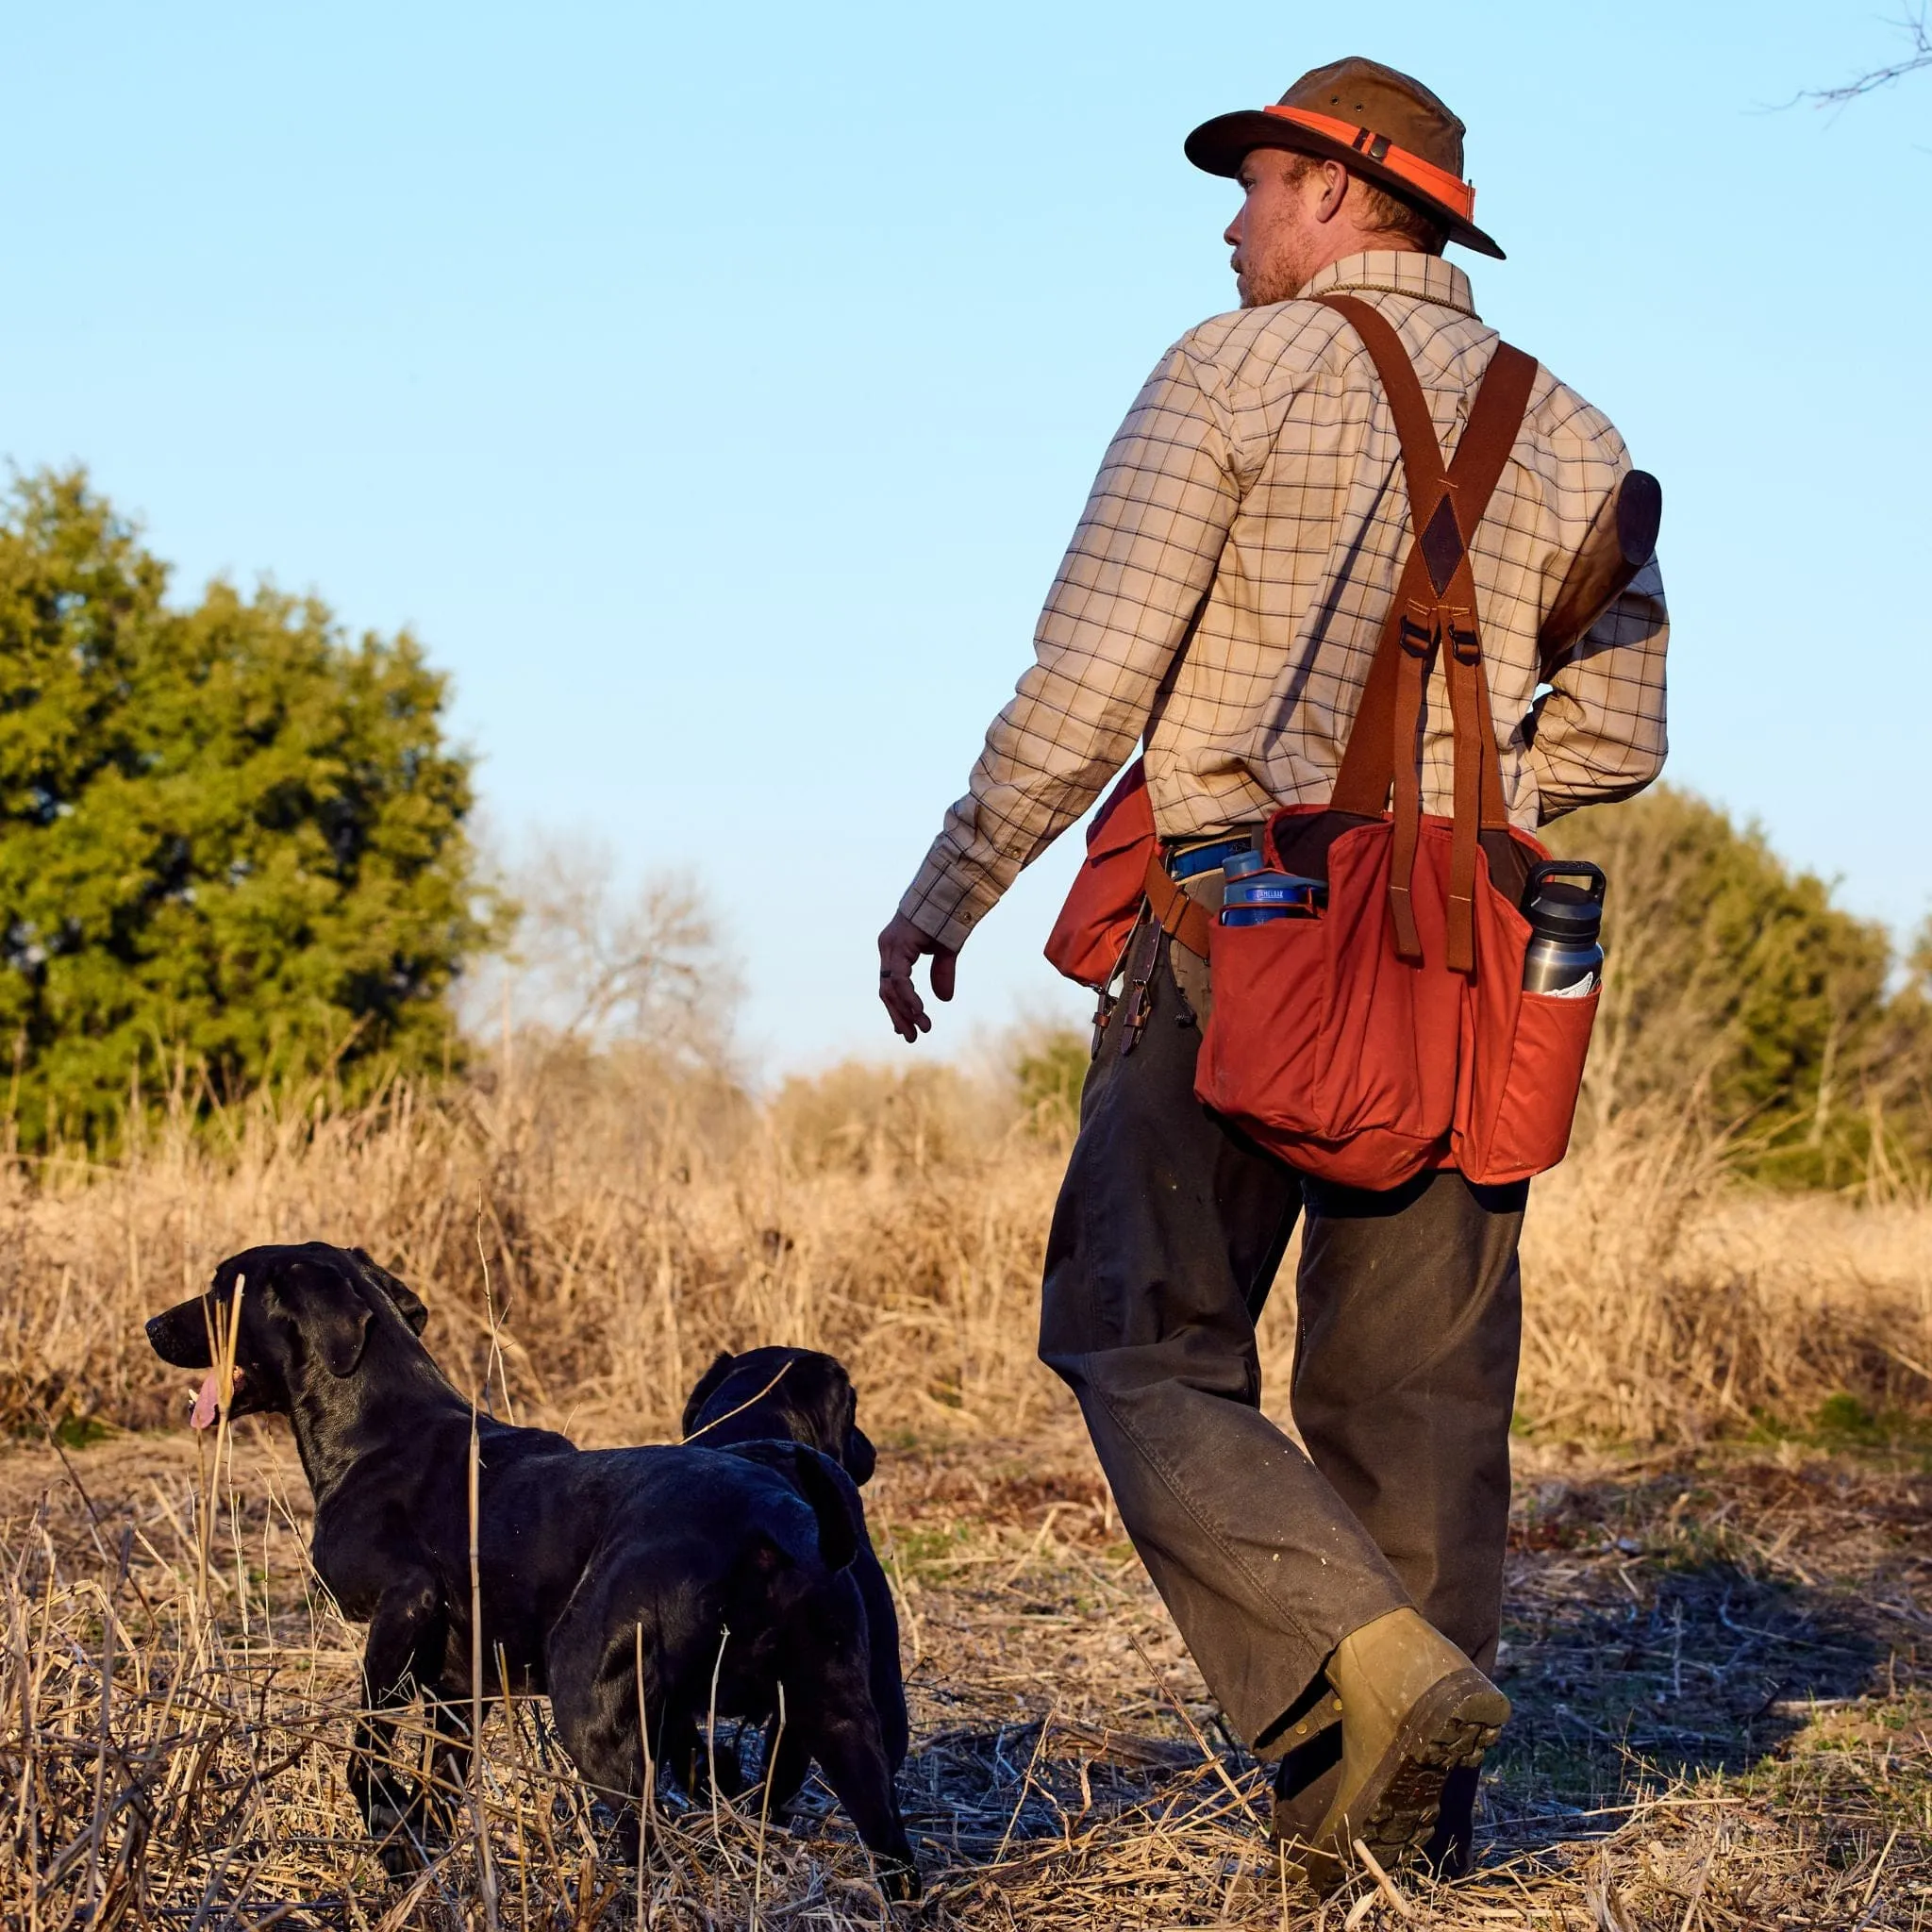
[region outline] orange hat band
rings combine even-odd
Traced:
[[[1307,127],[1362,154],[1467,222],[1474,217],[1474,187],[1457,175],[1431,163],[1368,128],[1303,108],[1275,104],[1265,107],[1265,113]]]

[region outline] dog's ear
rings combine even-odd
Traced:
[[[348,1252],[395,1306],[412,1331],[420,1337],[426,1326],[429,1311],[417,1295],[394,1274],[375,1264],[366,1252],[358,1248],[352,1248]]]
[[[358,1368],[375,1316],[351,1271],[297,1261],[281,1269],[270,1281],[306,1343],[336,1378],[346,1377]]]
[[[354,1372],[359,1361],[374,1317],[373,1311],[365,1306],[330,1306],[317,1339],[325,1363],[334,1377],[344,1378]]]
[[[857,1424],[858,1394],[843,1365],[834,1361],[832,1382],[835,1414],[827,1432],[827,1453],[840,1462],[855,1484],[862,1487],[874,1474],[876,1459],[875,1448]]]
[[[862,1487],[870,1480],[875,1470],[876,1451],[871,1441],[858,1425],[855,1419],[848,1424],[842,1459],[847,1472],[855,1484]]]
[[[817,1517],[821,1554],[827,1567],[835,1571],[845,1569],[854,1559],[865,1536],[862,1516],[854,1489],[837,1463],[813,1449],[796,1444],[793,1451],[793,1467],[800,1491]]]
[[[731,1371],[737,1358],[729,1352],[720,1352],[693,1388],[684,1408],[680,1427],[680,1435],[689,1440],[701,1416],[705,1406]]]

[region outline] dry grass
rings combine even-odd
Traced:
[[[901,1785],[930,1890],[919,1921],[935,1928],[1483,1926],[1917,1926],[1932,1900],[1932,1694],[1922,1593],[1932,1565],[1924,1476],[1807,1452],[1673,1455],[1645,1463],[1535,1454],[1523,1469],[1504,1676],[1519,1711],[1489,1795],[1488,1854],[1476,1876],[1453,1889],[1399,1881],[1406,1920],[1365,1880],[1322,1912],[1284,1889],[1262,1835],[1265,1780],[1229,1741],[1120,1532],[1079,1441],[1057,1424],[1025,1440],[904,1449],[882,1471],[871,1506],[904,1613],[916,1748]],[[470,1812],[425,1879],[389,1886],[362,1834],[341,1776],[358,1634],[338,1619],[303,1564],[308,1503],[283,1430],[246,1424],[231,1474],[210,1483],[205,1448],[176,1436],[127,1438],[57,1460],[44,1445],[0,1457],[0,1518],[8,1524],[0,1804],[18,1856],[0,1862],[0,1912],[11,1925],[396,1925],[610,1926],[863,1926],[888,1924],[862,1854],[837,1810],[761,1831],[757,1799],[670,1811],[657,1824],[641,1890],[550,1743],[537,1700],[491,1721],[480,1792],[490,1882]]]
[[[897,1428],[1020,1431],[1058,1404],[1058,1389],[1033,1360],[1040,1251],[1063,1154],[971,1082],[841,1070],[757,1113],[700,1079],[673,1080],[647,1065],[594,1078],[569,1063],[541,1077],[431,1096],[402,1089],[358,1111],[331,1109],[321,1095],[236,1108],[210,1136],[171,1120],[109,1173],[75,1160],[0,1167],[0,1431],[90,1418],[126,1427],[178,1421],[182,1381],[145,1348],[142,1320],[204,1284],[216,1258],[255,1241],[319,1238],[363,1245],[416,1287],[436,1312],[435,1345],[460,1383],[480,1380],[489,1334],[485,1272],[507,1331],[514,1398],[599,1441],[666,1433],[710,1351],[776,1338],[832,1349],[852,1363],[874,1421]],[[1715,1159],[1677,1130],[1612,1132],[1538,1186],[1524,1246],[1527,1320],[1520,1410],[1538,1434],[1692,1442],[1774,1424],[1803,1426],[1835,1395],[1883,1418],[1932,1410],[1932,1209],[1752,1193],[1727,1184]],[[1264,1359],[1281,1387],[1291,1325],[1277,1308],[1264,1325]]]
[[[1862,1207],[1823,1194],[1781,1195],[1730,1184],[1717,1157],[1684,1131],[1635,1120],[1611,1132],[1535,1186],[1524,1239],[1525,1337],[1519,1409],[1539,1433],[1641,1442],[1690,1441],[1811,1423],[1827,1402],[1896,1424],[1932,1410],[1932,1209],[1912,1203]]]
[[[838,1350],[872,1391],[873,1416],[907,1427],[947,1410],[957,1423],[998,1413],[1009,1426],[1039,1411],[1049,1384],[1033,1364],[1028,1305],[1055,1177],[1052,1155],[1020,1134],[932,1152],[936,1135],[916,1106],[841,1110],[791,1137],[771,1118],[739,1118],[695,1083],[667,1083],[643,1074],[637,1087],[562,1078],[515,1085],[509,1096],[460,1089],[434,1102],[406,1089],[357,1112],[260,1101],[227,1117],[216,1141],[172,1124],[108,1174],[62,1161],[0,1173],[0,1429],[88,1416],[126,1427],[178,1421],[181,1376],[156,1362],[140,1330],[146,1314],[202,1287],[216,1257],[255,1242],[315,1238],[365,1246],[416,1287],[435,1311],[434,1345],[459,1383],[480,1381],[490,1331],[485,1273],[505,1337],[513,1399],[599,1441],[667,1432],[713,1349],[775,1337]]]
[[[1932,1908],[1932,1777],[1924,1609],[1932,1494],[1921,1456],[1818,1442],[1820,1408],[1854,1437],[1914,1428],[1932,1396],[1932,1215],[1739,1193],[1692,1145],[1634,1133],[1608,1138],[1540,1187],[1524,1257],[1529,1307],[1507,1678],[1519,1710],[1490,1796],[1491,1852],[1480,1876],[1453,1890],[1403,1881],[1400,1907],[1365,1882],[1320,1916],[1282,1890],[1260,1830],[1262,1777],[1231,1743],[1126,1545],[1061,1394],[1032,1359],[1038,1258],[1061,1155],[979,1092],[846,1072],[760,1114],[703,1081],[554,1064],[542,1074],[432,1099],[400,1091],[355,1114],[308,1102],[238,1109],[212,1142],[169,1124],[111,1172],[69,1162],[0,1174],[0,1422],[26,1440],[0,1456],[0,1918],[23,1925],[632,1926],[883,1924],[865,1859],[835,1808],[797,1832],[763,1828],[752,1801],[666,1814],[642,1875],[621,1870],[530,1700],[493,1721],[468,1822],[421,1886],[386,1886],[341,1777],[358,1645],[306,1567],[307,1494],[281,1428],[247,1424],[218,1479],[200,1439],[142,1432],[81,1447],[93,1423],[143,1431],[179,1420],[187,1382],[145,1350],[140,1319],[200,1285],[221,1254],[266,1239],[325,1238],[365,1244],[431,1303],[431,1342],[458,1381],[481,1382],[492,1296],[520,1415],[566,1424],[587,1442],[664,1437],[711,1348],[777,1339],[832,1347],[853,1364],[885,1455],[870,1504],[904,1613],[916,1743],[903,1786],[938,1927],[1547,1925],[1624,1932],[1746,1924],[1915,1926]],[[1278,1391],[1291,1324],[1269,1313],[1263,1353]]]

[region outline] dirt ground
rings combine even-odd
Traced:
[[[867,1508],[901,1604],[915,1741],[901,1790],[929,1889],[919,1916],[933,1926],[1563,1925],[1621,1932],[1735,1926],[1912,1927],[1932,1921],[1932,1476],[1924,1456],[1781,1444],[1639,1456],[1520,1446],[1501,1678],[1517,1710],[1487,1783],[1480,1869],[1457,1887],[1357,1885],[1323,1909],[1286,1890],[1265,1842],[1266,1780],[1228,1737],[1123,1535],[1083,1441],[1070,1428],[1032,1440],[885,1444]],[[249,1772],[256,1786],[302,1788],[249,1827],[275,1851],[231,1874],[214,1841],[180,1843],[181,1891],[150,1853],[152,1924],[369,1926],[463,1921],[426,1893],[394,1898],[354,1828],[338,1775],[358,1637],[319,1604],[300,1564],[308,1497],[285,1430],[253,1422],[241,1427],[208,1589],[225,1641],[259,1683],[264,1724],[277,1697],[325,1718],[280,1765]],[[125,1616],[158,1600],[192,1565],[205,1441],[148,1434],[58,1451],[44,1441],[0,1451],[0,1552],[25,1605],[58,1579],[113,1578],[125,1557]],[[666,1876],[663,1924],[882,1924],[841,1815],[822,1806],[797,1826],[752,1905]],[[618,1875],[594,1901],[589,1850],[573,1907],[504,1909],[505,1924],[631,1924],[644,1915]],[[0,1800],[14,1810],[23,1721],[18,1701],[0,1719]],[[705,1861],[705,1844],[672,1835],[662,1857]]]

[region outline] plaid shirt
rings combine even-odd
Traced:
[[[990,730],[966,796],[954,806],[900,908],[929,938],[956,949],[1020,871],[1083,813],[1133,752],[1173,675],[1145,751],[1152,804],[1163,838],[1206,836],[1262,818],[1277,805],[1327,800],[1412,533],[1396,429],[1369,355],[1341,315],[1303,300],[1220,316],[1196,327],[1161,358],[1112,442],[1035,632],[1036,660]],[[1541,687],[1537,634],[1592,522],[1631,462],[1615,427],[1577,394],[1540,369],[1524,427],[1471,549],[1503,787],[1513,822],[1529,829],[1583,804],[1630,795],[1655,777],[1664,758],[1666,608],[1654,559]],[[1341,260],[1313,278],[1306,296],[1344,290],[1367,295],[1398,330],[1416,365],[1440,437],[1451,452],[1498,338],[1473,311],[1467,276],[1439,258],[1380,250]],[[1424,809],[1453,810],[1451,719],[1440,664],[1426,694]],[[1197,608],[1200,622],[1177,669],[1174,660]]]

